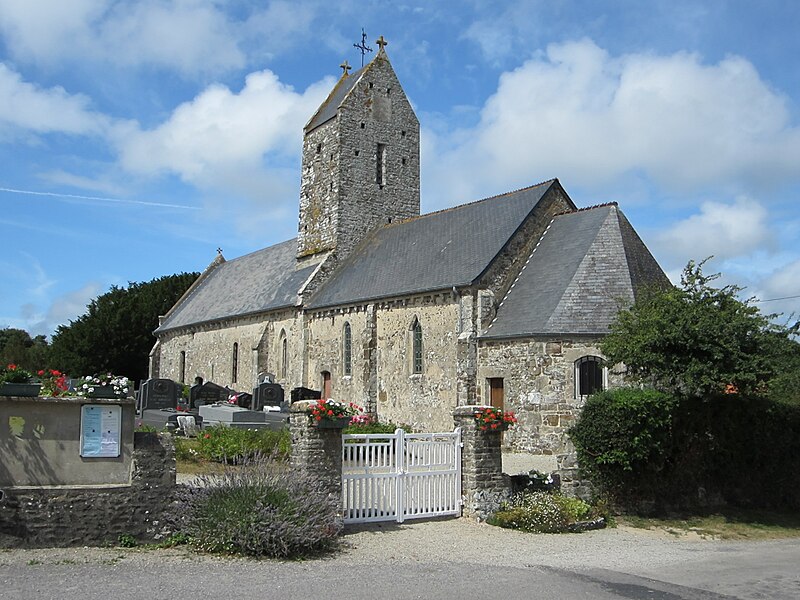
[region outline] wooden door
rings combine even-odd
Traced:
[[[322,371],[322,397],[326,399],[331,398],[331,374],[327,371]]]

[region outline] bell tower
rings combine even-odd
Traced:
[[[386,42],[382,35],[377,42],[379,50],[372,61],[354,73],[346,62],[341,65],[343,74],[327,98],[304,127],[297,259],[321,257],[332,251],[340,261],[372,230],[381,226],[419,215],[419,122],[398,80],[385,51]]]

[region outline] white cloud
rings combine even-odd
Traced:
[[[714,65],[703,64],[697,55],[682,53],[667,56],[632,54],[615,58],[589,40],[552,45],[514,71],[502,74],[497,90],[484,105],[479,123],[474,127],[431,139],[436,152],[423,155],[428,186],[441,190],[469,186],[473,198],[561,175],[573,185],[592,187],[606,185],[631,173],[641,173],[671,189],[725,182],[744,183],[795,180],[800,169],[800,130],[791,124],[786,98],[769,87],[746,59],[731,56]]]
[[[0,131],[29,131],[41,134],[56,132],[72,134],[101,134],[109,124],[109,120],[104,116],[91,110],[89,99],[82,95],[71,95],[60,86],[44,89],[22,80],[21,75],[0,62]]]
[[[283,176],[287,162],[296,165],[300,156],[302,127],[324,98],[333,84],[333,79],[327,78],[300,93],[281,83],[272,72],[266,70],[248,75],[244,88],[238,94],[221,85],[210,86],[191,101],[178,106],[167,121],[154,129],[146,131],[128,131],[118,138],[122,166],[129,171],[147,175],[175,173],[183,180],[200,188],[253,190],[253,179],[257,179],[262,194],[269,194],[271,175]]]
[[[687,259],[701,260],[712,255],[721,261],[735,257],[746,256],[755,251],[771,245],[772,233],[767,223],[767,211],[762,205],[752,199],[740,198],[729,204],[709,201],[702,203],[699,213],[694,214],[676,223],[656,236],[655,245],[660,250],[659,254],[668,257],[667,262],[672,262],[669,257],[675,257],[680,262],[685,263]]]
[[[187,74],[218,71],[229,68],[243,66],[245,59],[236,42],[235,25],[215,4],[199,0],[147,0],[140,2],[118,2],[104,0],[0,0],[0,30],[6,38],[9,51],[19,59],[45,64],[59,64],[66,60],[100,61],[120,65],[134,65],[145,64],[171,68]]]

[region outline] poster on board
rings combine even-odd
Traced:
[[[98,458],[119,457],[121,445],[121,406],[113,405],[83,405],[81,411],[81,424],[80,453],[81,457]]]

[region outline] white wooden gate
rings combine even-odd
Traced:
[[[459,515],[461,508],[461,432],[459,427],[454,432],[438,433],[408,434],[399,428],[392,434],[343,434],[342,489],[344,520],[348,523],[360,523],[380,521],[393,521],[402,522],[406,519],[455,515]]]

